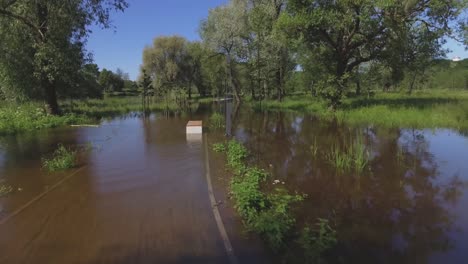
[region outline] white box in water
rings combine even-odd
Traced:
[[[189,134],[202,134],[202,121],[200,120],[196,120],[198,121],[189,121],[187,124],[186,129],[186,133]]]

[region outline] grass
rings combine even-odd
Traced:
[[[263,239],[272,249],[277,250],[283,247],[288,233],[294,225],[296,221],[291,211],[291,206],[299,201],[303,200],[304,196],[296,194],[291,194],[283,187],[275,188],[268,192],[264,190],[266,184],[271,177],[266,171],[247,164],[246,160],[249,154],[246,148],[240,143],[235,140],[230,140],[225,148],[227,157],[228,166],[233,170],[234,174],[230,184],[231,194],[234,201],[236,210],[242,218],[245,225],[249,231],[259,234]]]
[[[62,116],[58,116],[48,115],[39,104],[33,103],[26,104],[19,105],[7,104],[0,106],[0,135],[17,134],[15,133],[33,131],[41,129],[59,127],[74,124],[83,124],[92,122],[89,118],[72,113],[69,113]]]
[[[311,113],[327,120],[334,119],[341,123],[345,123],[355,125],[373,125],[385,127],[428,128],[443,128],[468,129],[468,91],[462,90],[427,90],[415,92],[411,96],[404,93],[377,93],[374,97],[368,98],[364,97],[348,98],[343,100],[343,104],[334,112],[328,109],[326,102],[319,99],[308,96],[294,97],[286,98],[283,102],[273,101],[257,102],[253,105],[256,110],[275,110]]]
[[[59,145],[59,146],[54,152],[51,158],[44,158],[42,159],[43,167],[44,168],[51,172],[65,170],[72,168],[76,166],[76,158],[77,154],[76,151],[73,151],[67,148],[62,145]]]
[[[334,145],[326,156],[328,160],[338,171],[343,172],[349,172],[353,171],[358,174],[362,173],[369,163],[370,157],[369,153],[360,136],[358,136],[356,140],[353,141],[349,144],[343,148],[342,148],[337,144]]]

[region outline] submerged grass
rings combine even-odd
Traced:
[[[12,191],[13,193],[13,187],[9,185],[4,184],[0,184],[0,197],[5,196],[11,193]]]
[[[256,167],[247,165],[248,150],[242,144],[234,140],[228,142],[226,150],[228,165],[235,173],[230,185],[232,197],[235,203],[235,207],[245,224],[247,229],[260,235],[272,249],[277,250],[284,246],[286,237],[296,221],[291,211],[291,206],[305,198],[301,195],[295,194],[291,194],[283,187],[276,188],[268,192],[263,190],[264,185],[271,176],[265,171]]]
[[[230,184],[231,194],[237,211],[243,220],[247,230],[259,234],[269,247],[277,252],[282,251],[285,263],[323,263],[323,253],[336,245],[336,232],[326,219],[319,218],[315,228],[306,227],[297,233],[296,218],[292,210],[292,206],[303,200],[305,195],[292,194],[283,186],[271,189],[266,185],[271,179],[271,175],[264,170],[254,166],[250,166],[247,162],[249,154],[246,148],[236,140],[231,140],[226,144],[214,144],[212,149],[226,151],[228,167],[233,170],[234,174]]]
[[[356,125],[374,125],[386,127],[431,128],[447,128],[464,129],[468,128],[468,91],[440,90],[420,91],[410,95],[403,93],[378,93],[374,96],[370,98],[364,97],[348,98],[343,100],[343,104],[335,112],[328,110],[327,103],[319,99],[308,96],[287,98],[283,102],[269,101],[254,104],[254,109],[290,111],[311,113],[325,119],[335,119],[340,122]]]
[[[219,129],[224,127],[225,120],[223,115],[217,112],[215,112],[210,116],[209,121],[210,127],[214,129]]]
[[[73,151],[67,148],[62,145],[59,145],[59,146],[54,152],[51,158],[44,158],[42,159],[43,167],[49,171],[53,172],[54,171],[59,171],[68,169],[72,168],[76,166],[76,158],[77,154],[76,151]]]
[[[358,174],[362,173],[367,166],[370,159],[370,155],[360,136],[359,136],[349,144],[343,148],[336,144],[332,147],[330,151],[326,156],[328,160],[338,171],[343,172],[349,172],[353,171]]]

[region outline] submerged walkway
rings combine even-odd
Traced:
[[[146,120],[134,118],[115,122],[102,127],[81,129],[73,136],[82,141],[102,142],[100,151],[95,151],[85,158],[85,165],[71,177],[12,217],[0,224],[0,263],[45,263],[49,264],[78,263],[96,264],[105,263],[119,264],[134,263],[230,263],[210,205],[206,177],[202,141],[187,142],[185,137],[184,122],[176,119]],[[26,179],[37,175],[23,175]]]

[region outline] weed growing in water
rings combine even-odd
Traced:
[[[209,121],[210,127],[214,129],[219,129],[224,127],[225,120],[223,115],[217,112],[215,112],[210,116]]]
[[[316,137],[314,137],[314,141],[310,148],[313,158],[316,158],[318,153],[318,146]]]
[[[58,149],[56,150],[55,151],[50,159],[45,158],[44,157],[42,161],[44,169],[45,168],[49,171],[57,171],[64,170],[75,167],[76,165],[76,151],[73,151],[64,147],[63,145],[59,145]]]
[[[344,150],[338,145],[334,145],[331,149],[327,156],[327,158],[332,165],[338,170],[342,172],[348,172],[353,170],[357,173],[362,173],[369,163],[370,157],[369,153],[367,149],[360,136],[358,136],[356,140],[351,142]]]
[[[311,227],[306,227],[303,229],[297,242],[303,250],[304,256],[303,263],[312,263],[316,264],[325,263],[322,257],[324,252],[335,246],[337,243],[336,232],[330,225],[328,220],[326,219],[319,218],[315,229],[309,228]]]
[[[212,146],[213,151],[220,153],[220,152],[224,152],[226,151],[226,147],[225,144],[221,143],[214,143]]]
[[[247,165],[245,160],[248,156],[248,152],[244,146],[235,140],[228,141],[227,152],[228,165],[234,170],[234,176],[231,182],[231,193],[235,203],[235,207],[242,218],[248,230],[259,234],[268,244],[272,249],[277,250],[283,246],[287,234],[291,229],[295,223],[295,219],[291,211],[291,204],[304,200],[304,196],[295,194],[289,194],[285,188],[276,188],[270,193],[266,193],[262,191],[262,185],[271,176],[265,171],[256,167],[252,167]]]
[[[5,196],[11,193],[12,191],[13,193],[13,189],[12,186],[3,184],[1,184],[0,187],[0,197]]]

